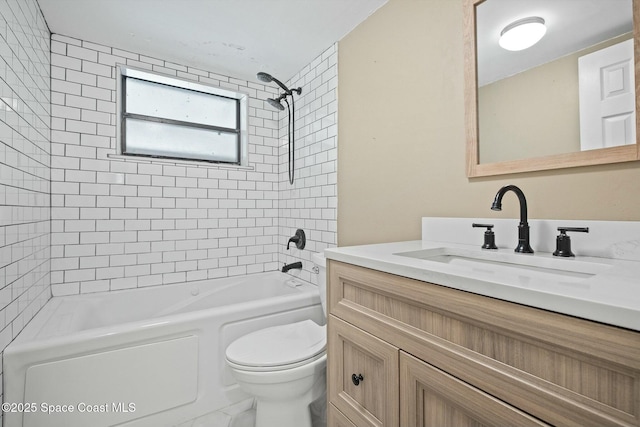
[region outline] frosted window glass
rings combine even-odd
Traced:
[[[126,112],[129,113],[215,126],[235,129],[237,125],[236,110],[236,100],[214,95],[132,78],[126,78]]]
[[[238,138],[237,134],[220,132],[212,130],[127,118],[125,122],[126,136],[126,154],[146,155],[176,158],[205,160],[235,163],[239,163],[238,152]]]

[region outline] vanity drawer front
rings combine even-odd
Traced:
[[[328,404],[328,414],[327,423],[328,427],[357,427],[332,404]]]
[[[416,427],[454,427],[461,426],[494,427],[509,426],[513,427],[528,426],[548,426],[548,425],[460,380],[435,367],[401,351],[400,356],[400,425]]]
[[[559,314],[334,261],[328,263],[329,295],[329,309],[331,313],[450,374],[550,424],[590,426],[640,426],[640,333]]]
[[[334,317],[330,317],[328,327],[328,355],[330,359],[328,384],[329,402],[333,404],[357,426],[398,427],[398,349],[391,345],[353,326]]]

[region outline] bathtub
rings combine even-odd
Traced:
[[[74,427],[123,425],[130,427],[150,427],[173,426],[250,398],[237,387],[225,363],[225,349],[235,339],[249,332],[269,326],[310,319],[322,324],[324,321],[317,287],[279,272],[271,272],[245,276],[140,289],[52,298],[4,351],[4,427]]]

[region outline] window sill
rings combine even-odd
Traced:
[[[243,170],[252,170],[256,169],[252,166],[237,165],[220,163],[215,163],[203,161],[193,160],[169,159],[143,157],[118,154],[108,154],[107,156],[109,159],[121,161],[141,163],[152,164],[172,165],[179,166],[195,166],[205,168],[220,169]]]

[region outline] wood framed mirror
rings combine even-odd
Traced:
[[[549,1],[557,3],[565,0],[464,0],[464,35],[465,121],[467,177],[477,177],[625,162],[640,160],[640,146],[637,141],[640,136],[640,113],[628,117],[626,127],[627,141],[615,146],[604,145],[600,148],[589,148],[580,136],[582,123],[591,122],[580,117],[580,102],[578,94],[579,79],[586,80],[578,74],[578,59],[625,40],[634,55],[627,68],[631,88],[636,93],[631,95],[630,102],[637,112],[640,108],[640,0],[626,0],[627,27],[620,35],[601,30],[601,40],[585,40],[580,48],[556,57],[570,64],[571,82],[551,74],[547,67],[556,60],[540,59],[537,65],[528,64],[526,70],[545,67],[545,73],[537,79],[557,85],[540,90],[528,80],[517,82],[530,92],[522,94],[513,92],[513,77],[523,78],[529,71],[517,71],[491,57],[488,61],[493,67],[482,66],[488,62],[479,31],[486,31],[485,18],[506,10],[505,1],[511,7],[517,4],[534,5],[533,9],[514,13],[492,23],[491,37],[497,42],[501,29],[513,21],[531,14],[540,15],[545,13],[544,7]],[[519,58],[523,63],[538,55],[545,47],[541,41],[540,46],[514,53],[511,58]],[[584,8],[599,1],[611,6],[612,2],[623,4],[625,0],[590,0],[583,2],[568,0],[575,7]],[[547,17],[549,29],[546,37],[558,32],[559,14]],[[577,21],[573,29],[568,25],[561,30],[566,34],[576,33],[576,28],[586,28],[584,22]],[[608,21],[596,9],[587,9],[591,15],[600,16],[597,23]],[[548,153],[531,150],[533,146],[547,147]],[[573,96],[568,100],[557,98],[565,91]],[[488,68],[500,69],[495,75],[484,71]],[[551,36],[545,43],[558,44]],[[500,105],[490,103],[497,99],[502,100]],[[496,147],[491,146],[491,141],[496,141]],[[508,75],[499,77],[500,72]],[[556,111],[556,106],[564,109]]]

